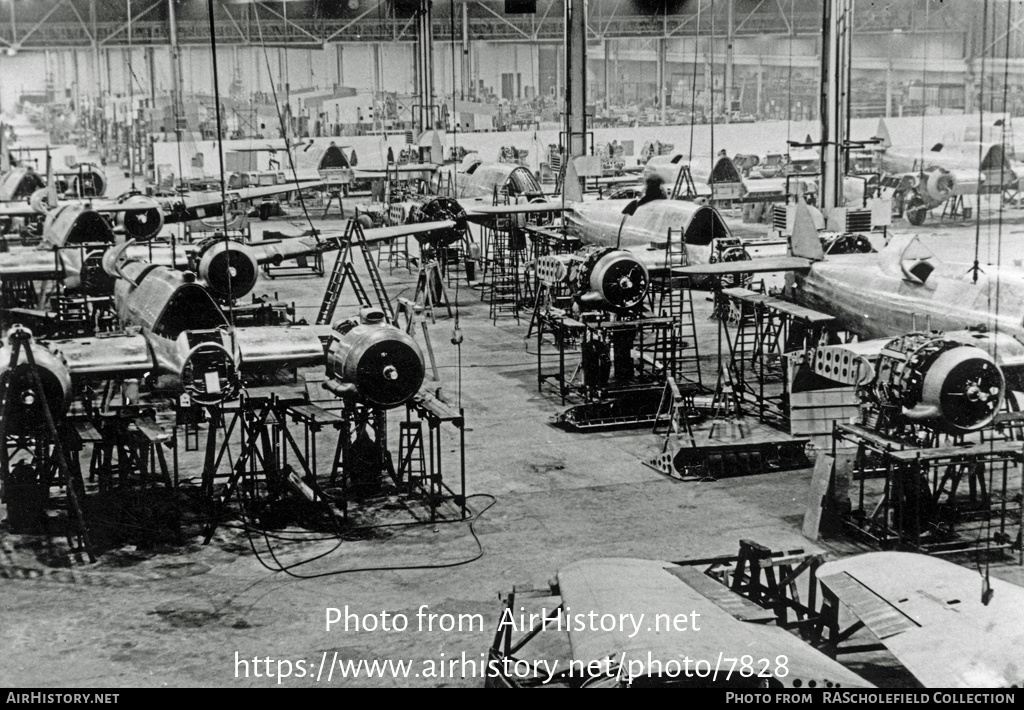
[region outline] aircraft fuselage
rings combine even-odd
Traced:
[[[888,337],[921,330],[959,331],[979,326],[1011,336],[1024,344],[1024,330],[1021,320],[1024,309],[1024,274],[1001,271],[998,287],[993,277],[994,267],[984,267],[987,273],[979,275],[978,283],[973,282],[967,265],[943,265],[941,273],[933,273],[921,284],[907,278],[899,269],[886,268],[883,264],[884,254],[830,255],[826,260],[813,264],[809,272],[797,275],[792,297],[799,304],[835,316],[843,327],[866,339]],[[1000,307],[996,309],[997,293]]]

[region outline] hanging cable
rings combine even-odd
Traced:
[[[290,140],[286,128],[286,123],[279,104],[276,87],[274,83],[266,47],[263,37],[262,26],[257,8],[255,14],[260,43],[263,53],[275,107],[285,145],[286,152],[294,181],[296,185],[301,209],[313,235],[318,237],[317,232],[307,208],[299,182]],[[287,81],[287,77],[283,78]]]
[[[461,346],[464,340],[464,336],[460,328],[460,310],[459,299],[460,279],[456,278],[455,309],[451,342],[456,347],[457,375],[457,400],[460,411],[462,406],[462,357]],[[454,1],[450,7],[450,21],[452,80],[452,111],[449,124],[454,126],[452,144],[453,159],[457,154],[457,140],[458,126],[455,99],[455,26]],[[467,223],[465,230],[464,238],[469,235],[469,228]],[[466,239],[468,249],[472,239]],[[437,186],[440,188],[440,178]],[[468,254],[463,257],[468,259]],[[441,161],[443,165],[443,156]]]
[[[714,131],[715,123],[715,98],[714,94],[715,78],[715,0],[711,0],[710,4],[711,22],[710,47],[710,67],[711,85],[710,89],[711,105],[710,130],[710,165],[709,182],[714,182],[713,176],[715,163],[715,135]],[[712,196],[714,195],[712,187]]]
[[[226,186],[224,166],[224,156],[222,138],[223,133],[221,104],[220,100],[213,0],[207,0],[208,17],[211,47],[216,126],[217,131],[216,142],[218,151],[220,180],[219,180],[222,204],[223,241],[226,249],[230,249],[230,240],[228,234],[228,216]],[[228,317],[231,328],[232,338],[234,338],[234,322],[233,299],[227,297]],[[226,269],[227,283],[228,281],[227,292],[233,294],[231,269]]]
[[[980,170],[983,158],[984,136],[984,95],[986,72],[985,54],[987,38],[988,6],[988,0],[984,0],[983,6],[981,67],[979,83],[979,118],[978,161],[979,177],[976,195],[976,213],[975,218],[976,228],[974,258],[972,268],[972,282],[977,284],[980,268],[979,257],[981,226],[981,217],[980,213],[982,189],[982,183]]]
[[[697,8],[696,29],[694,40],[694,51],[693,72],[691,90],[691,114],[688,162],[692,163],[695,123],[696,99],[697,69],[699,56],[700,36],[700,18],[702,1],[698,0]]]
[[[789,53],[787,85],[787,154],[790,140],[791,140],[792,116],[792,99],[793,93],[792,89],[793,67],[793,52],[795,33],[794,18],[795,20],[795,0],[791,0],[791,6],[790,29],[788,47]]]

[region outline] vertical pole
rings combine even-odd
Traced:
[[[421,0],[417,14],[417,75],[418,129],[420,133],[433,128],[433,104],[434,94],[433,71],[432,5],[432,0]]]
[[[657,54],[656,73],[658,105],[660,110],[660,125],[666,125],[666,56],[667,38],[661,37],[656,40]]]
[[[727,0],[726,42],[725,73],[723,92],[725,123],[730,123],[732,104],[734,77],[734,0]]]
[[[604,104],[607,109],[610,105],[610,92],[609,69],[609,41],[605,36],[602,40],[603,79],[604,89]]]
[[[175,131],[179,144],[182,137],[179,126],[182,116],[183,98],[181,94],[182,90],[180,58],[176,26],[175,0],[168,0],[168,19],[170,46],[171,90],[172,117],[174,122],[173,130]]]
[[[823,5],[821,95],[820,100],[822,185],[820,207],[826,213],[840,204],[842,195],[840,162],[844,123],[841,111],[845,71],[842,65],[842,34],[845,18],[843,11],[845,6],[844,0],[827,0]]]
[[[568,156],[573,157],[586,155],[586,136],[587,126],[585,113],[586,109],[586,0],[565,0],[565,45],[566,93],[565,130],[567,138]]]
[[[470,94],[470,90],[472,86],[470,82],[471,77],[469,27],[468,2],[462,2],[462,52],[461,75],[461,99],[465,101]]]

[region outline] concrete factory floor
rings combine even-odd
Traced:
[[[480,673],[422,677],[423,661],[481,660],[491,644],[501,608],[497,594],[525,581],[543,586],[565,563],[586,558],[616,556],[671,560],[735,554],[741,537],[778,549],[825,549],[843,555],[866,549],[841,539],[813,545],[799,534],[811,471],[803,470],[704,482],[684,482],[667,478],[641,463],[660,452],[661,439],[647,429],[593,433],[566,432],[548,424],[559,405],[553,391],[537,393],[535,338],[525,339],[529,313],[491,323],[486,303],[463,283],[458,290],[463,334],[460,374],[456,349],[450,342],[453,321],[444,317],[430,328],[446,399],[466,408],[467,486],[482,557],[461,566],[481,553],[466,521],[379,529],[366,537],[338,543],[315,532],[283,539],[248,538],[236,521],[220,527],[210,545],[204,546],[193,525],[186,543],[145,550],[126,546],[105,551],[93,566],[67,557],[62,536],[13,535],[0,526],[0,659],[0,685],[43,687],[192,686],[314,686],[321,658],[414,661],[409,677],[331,678],[330,686],[481,686]],[[263,279],[257,290],[297,304],[298,315],[314,322],[326,278]],[[325,630],[325,610],[328,606],[375,617],[404,613],[411,621],[406,631],[345,631],[341,622]],[[846,661],[881,685],[902,686],[908,682],[884,655],[847,657]],[[932,227],[937,242],[968,261],[973,252],[974,224]],[[485,627],[450,631],[426,630],[427,614],[482,614]],[[698,297],[707,380],[714,381],[715,324],[706,318],[710,304]],[[413,297],[414,274],[383,271],[391,296]],[[199,477],[202,453],[182,453],[181,480]],[[297,579],[263,567],[253,549],[273,568],[325,555],[292,571],[316,579]],[[321,438],[321,475],[328,474],[334,435],[328,430]],[[1024,584],[1024,574],[1013,563],[995,566],[993,575]],[[355,313],[352,291],[347,288],[335,317]],[[454,438],[448,436],[447,469],[455,483]],[[292,677],[277,679],[278,660],[292,661]],[[341,220],[326,220],[323,228],[342,227]],[[411,520],[392,510],[388,521]],[[369,567],[387,571],[344,573]],[[299,661],[306,661],[305,677],[299,677]],[[282,221],[259,225],[282,230]]]

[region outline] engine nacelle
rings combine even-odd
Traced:
[[[0,382],[7,380],[9,384],[8,393],[12,407],[6,425],[6,434],[28,434],[46,428],[46,419],[42,404],[44,395],[53,419],[58,422],[67,412],[71,402],[71,380],[69,370],[64,360],[36,343],[30,330],[15,324],[8,332],[0,345]],[[14,344],[17,340],[31,350],[42,387],[41,394],[34,377],[24,349],[20,349],[17,360],[11,365]]]
[[[953,194],[957,184],[957,180],[953,174],[941,168],[935,167],[927,170],[924,175],[925,179],[924,189],[929,199],[938,202],[944,201]]]
[[[153,199],[140,195],[134,195],[122,201],[123,210],[117,213],[117,224],[124,229],[128,239],[133,239],[139,242],[149,241],[159,235],[164,223],[162,211],[159,204]]]
[[[958,432],[974,431],[989,424],[1001,406],[1005,390],[1003,374],[990,355],[979,348],[951,341],[929,334],[910,334],[891,341],[879,356],[874,391],[880,403],[901,407],[905,416],[912,421],[928,421],[943,429]]]
[[[340,321],[334,325],[334,337],[329,346],[326,371],[329,379],[323,387],[340,397],[349,398],[375,407],[392,408],[408,402],[418,393],[426,374],[422,352],[413,339],[403,331],[385,322],[383,312],[378,309],[364,309],[359,317]]]
[[[460,240],[466,231],[467,217],[465,210],[456,200],[446,197],[436,197],[422,204],[417,211],[409,216],[409,220],[415,222],[427,222],[451,220],[457,224],[454,229],[439,234],[431,239],[432,246],[439,247],[448,246]]]
[[[247,295],[253,291],[258,280],[259,267],[256,256],[248,246],[242,243],[215,238],[200,246],[198,264],[195,271],[212,292],[224,301],[234,301]]]
[[[990,423],[1001,406],[1006,389],[1003,373],[991,356],[979,347],[954,341],[934,333],[913,333],[893,339],[820,347],[814,353],[814,373],[840,383],[855,385],[880,407],[898,410],[907,420],[952,433],[964,433],[981,429]]]
[[[223,328],[204,330],[191,330],[180,333],[175,344],[182,357],[182,366],[179,374],[182,387],[195,403],[205,405],[215,405],[234,398],[240,389],[240,379],[237,365],[239,358],[234,348],[230,334]]]
[[[584,308],[600,308],[613,311],[628,311],[642,304],[649,286],[649,279],[646,267],[628,251],[607,247],[588,246],[573,254],[549,255],[537,259],[537,276],[546,285],[569,284],[572,291],[572,297]]]

